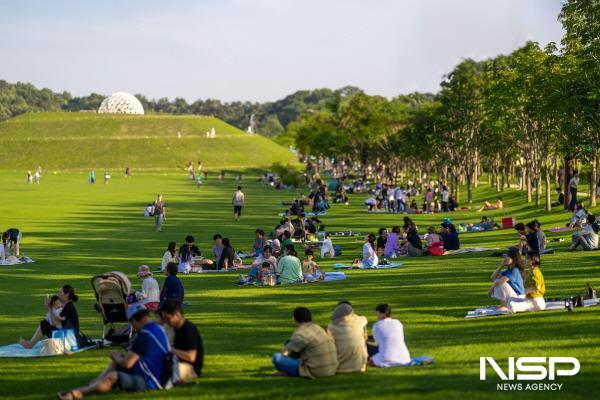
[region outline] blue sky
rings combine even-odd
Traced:
[[[563,29],[557,19],[561,0],[282,0],[110,1],[20,1],[0,0],[0,80],[29,82],[58,91],[66,90],[76,95],[86,95],[93,91],[105,94],[120,91],[145,94],[150,97],[184,97],[189,101],[204,99],[267,101],[279,99],[297,90],[323,87],[338,88],[347,85],[359,86],[369,93],[391,97],[414,91],[437,91],[442,78],[463,58],[481,59],[512,51],[531,39],[544,44],[561,39]]]

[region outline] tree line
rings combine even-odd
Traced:
[[[146,113],[163,113],[179,115],[211,115],[246,131],[250,123],[250,118],[254,115],[255,132],[273,138],[282,137],[289,123],[296,120],[302,113],[323,110],[339,98],[347,97],[363,91],[359,88],[348,86],[337,90],[325,89],[306,90],[298,91],[278,101],[261,103],[245,101],[224,102],[214,99],[198,100],[191,103],[182,98],[176,98],[172,101],[166,98],[148,99],[143,93],[135,95],[142,104]],[[68,92],[56,93],[48,89],[38,89],[33,84],[19,82],[12,84],[0,79],[0,121],[28,112],[53,111],[96,111],[106,95],[94,93],[87,96],[75,97]]]
[[[464,183],[467,189],[467,201],[472,202],[472,192],[483,172],[487,172],[488,180],[500,191],[509,186],[511,181],[519,177],[529,201],[539,205],[544,197],[546,209],[551,209],[551,188],[568,185],[577,161],[589,170],[591,205],[595,207],[600,144],[600,0],[572,0],[564,3],[559,18],[566,33],[559,44],[551,43],[544,47],[535,42],[529,42],[510,54],[479,61],[466,59],[456,66],[441,82],[441,90],[433,96],[416,93],[391,99],[359,93],[332,104],[325,110],[307,112],[288,125],[287,134],[294,140],[299,151],[306,155],[341,158],[364,167],[382,162],[389,179],[396,179],[399,173],[420,177],[423,172],[433,173],[441,180],[451,185],[457,198],[459,184]]]

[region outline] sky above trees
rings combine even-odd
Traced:
[[[115,1],[108,0],[102,2],[34,1],[0,2],[0,79],[29,82],[58,91],[68,90],[75,95],[121,91],[145,94],[149,97],[182,97],[188,100],[215,98],[226,101],[239,100],[265,101],[279,99],[297,90],[321,87],[338,88],[347,85],[359,86],[369,93],[390,97],[415,91],[437,92],[443,76],[464,58],[484,59],[519,48],[529,39],[544,45],[551,41],[559,41],[563,32],[557,18],[561,0],[388,0],[291,0]]]

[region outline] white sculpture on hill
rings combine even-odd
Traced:
[[[116,92],[103,100],[98,110],[98,113],[127,114],[136,114],[143,115],[144,111],[143,107],[139,100],[134,96],[128,93],[122,92]]]

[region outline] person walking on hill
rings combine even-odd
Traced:
[[[234,215],[235,221],[239,221],[239,219],[241,215],[242,208],[244,205],[245,200],[245,196],[243,192],[242,191],[242,187],[238,186],[236,191],[234,192],[232,200],[232,203],[234,207]]]
[[[574,170],[573,175],[570,181],[568,186],[570,194],[569,210],[571,211],[575,211],[576,206],[577,202],[577,196],[579,180],[579,174],[578,170]]]
[[[158,194],[156,199],[154,203],[154,208],[155,226],[156,232],[160,232],[162,229],[162,225],[166,218],[166,206],[162,198],[162,194]]]
[[[91,170],[89,174],[89,182],[90,184],[94,184],[95,182],[95,174],[94,170]]]

